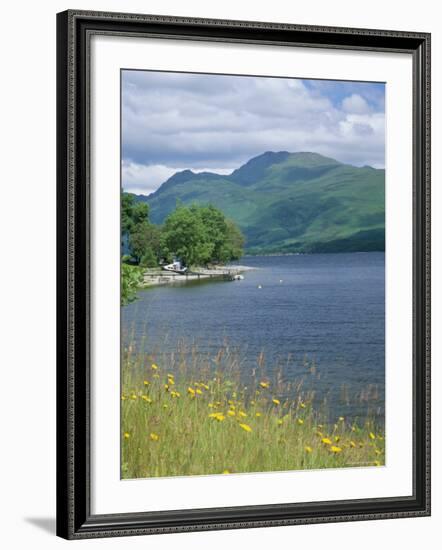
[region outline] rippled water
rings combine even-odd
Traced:
[[[139,300],[123,308],[122,321],[123,336],[150,351],[164,348],[166,342],[167,352],[176,350],[180,340],[196,343],[201,353],[215,353],[226,342],[239,349],[242,356],[241,368],[245,376],[255,368],[258,355],[264,351],[266,367],[269,371],[280,368],[286,380],[296,380],[306,376],[306,361],[316,366],[317,376],[310,379],[319,401],[327,395],[332,415],[344,414],[353,416],[366,415],[368,403],[372,411],[382,420],[384,413],[384,315],[384,253],[327,254],[257,257],[245,257],[240,263],[258,268],[246,273],[244,281],[228,282],[211,282],[153,288],[139,293]]]

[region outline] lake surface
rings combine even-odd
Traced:
[[[177,351],[180,341],[195,342],[199,353],[215,355],[225,341],[241,353],[241,369],[245,378],[256,368],[258,355],[264,351],[266,368],[271,376],[273,370],[280,369],[284,379],[294,381],[302,378],[316,390],[316,401],[321,402],[326,396],[331,416],[365,417],[368,409],[382,421],[384,414],[385,369],[384,365],[385,297],[385,253],[361,253],[250,257],[243,258],[239,263],[258,268],[244,274],[245,280],[232,282],[210,282],[153,288],[140,292],[138,301],[122,309],[122,330],[124,339],[149,352]],[[313,363],[316,370],[315,376],[305,375]]]

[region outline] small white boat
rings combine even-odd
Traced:
[[[240,274],[237,274],[232,277],[232,280],[244,280],[244,276]]]
[[[173,263],[166,265],[163,266],[163,270],[174,272],[180,274],[185,274],[187,271],[187,267],[183,267],[180,261],[174,261]]]

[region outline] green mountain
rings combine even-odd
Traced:
[[[150,204],[151,220],[155,223],[161,223],[176,206],[177,202],[206,204],[210,203],[217,207],[238,224],[246,237],[246,248],[249,253],[328,252],[384,250],[385,218],[385,171],[367,166],[355,167],[315,153],[267,152],[252,159],[229,175],[225,176],[208,172],[198,173],[187,170],[176,173],[155,192],[149,196],[137,195],[137,199]]]

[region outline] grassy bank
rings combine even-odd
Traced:
[[[122,450],[122,477],[126,479],[144,477],[254,472],[383,465],[385,460],[385,443],[384,434],[371,418],[357,424],[342,417],[326,423],[324,418],[329,418],[324,409],[313,407],[313,393],[304,391],[302,382],[292,384],[283,382],[277,375],[272,379],[265,376],[262,366],[262,358],[258,358],[256,371],[245,387],[238,375],[240,365],[235,355],[226,346],[215,357],[202,359],[196,350],[172,357],[164,364],[160,359],[126,350],[123,355],[122,390],[122,423],[121,428]]]

